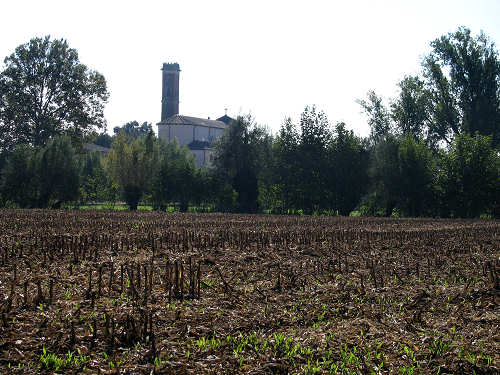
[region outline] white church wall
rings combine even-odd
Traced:
[[[210,133],[209,135],[210,139],[214,139],[218,138],[222,135],[223,131],[223,129],[211,127],[210,129]]]
[[[209,128],[204,126],[195,126],[195,140],[204,141],[208,141],[209,139]]]
[[[202,141],[207,141],[211,142],[221,136],[224,130],[224,129],[199,125],[193,125],[181,124],[177,125],[173,124],[158,124],[158,137],[170,141],[176,139],[180,146],[188,146],[193,140]],[[196,167],[205,166],[209,167],[213,165],[213,159],[214,151],[211,149],[204,149],[200,150],[190,150],[193,154],[195,158]]]
[[[164,139],[169,140],[169,127],[166,125],[164,125],[158,124],[158,137]]]
[[[170,141],[177,137],[177,140],[180,146],[185,146],[192,142],[193,140],[193,126],[191,125],[169,125],[170,127]]]

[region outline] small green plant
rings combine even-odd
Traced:
[[[61,357],[54,353],[48,353],[44,345],[42,349],[42,353],[40,356],[40,362],[45,369],[58,371],[59,369],[74,366],[79,367],[87,362],[87,356],[81,353],[81,349],[77,349],[77,355],[70,351],[68,351],[66,355]]]
[[[164,362],[161,358],[157,356],[157,357],[154,358],[154,362],[153,363],[155,367],[160,367],[162,366]]]
[[[209,280],[203,280],[202,283],[209,287],[212,287],[213,285],[213,281]]]
[[[78,348],[77,350],[78,356],[75,358],[74,363],[77,366],[79,366],[86,363],[87,361],[87,356],[83,354],[82,353],[80,349]]]
[[[412,350],[409,346],[402,344],[401,343],[402,351],[403,355],[409,360],[410,364],[407,366],[402,367],[399,371],[400,374],[404,374],[411,375],[413,374],[420,369],[420,365],[417,360],[415,354],[414,350]]]
[[[403,375],[412,375],[414,374],[416,369],[415,366],[403,366],[398,372],[398,374]]]
[[[56,371],[60,369],[64,364],[64,360],[61,358],[56,355],[58,354],[52,353],[48,353],[45,347],[46,346],[43,346],[42,351],[42,353],[40,357],[40,361],[43,367],[47,369],[53,369]]]
[[[435,340],[431,343],[430,352],[430,358],[433,359],[441,357],[444,354],[451,348],[451,344],[447,342],[443,341],[441,338],[437,340]]]
[[[318,359],[313,363],[309,358],[307,364],[307,365],[304,369],[304,373],[307,374],[314,374],[319,373],[322,369]]]
[[[208,340],[204,337],[200,337],[196,342],[196,344],[201,351],[204,351],[208,349],[209,347]]]

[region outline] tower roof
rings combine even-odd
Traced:
[[[179,71],[180,73],[180,68],[178,63],[163,63],[163,64],[162,70],[175,71]]]

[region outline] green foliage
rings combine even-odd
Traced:
[[[432,107],[431,94],[425,86],[424,81],[418,77],[412,76],[407,76],[398,84],[400,91],[399,95],[391,105],[391,117],[394,122],[396,128],[400,134],[406,136],[411,134],[418,139],[425,139],[431,116]]]
[[[373,188],[377,193],[377,198],[384,207],[385,216],[390,216],[397,203],[397,197],[399,194],[398,184],[400,178],[398,164],[398,142],[395,136],[390,136],[377,144],[373,151],[370,169],[370,173],[372,180]]]
[[[356,206],[367,189],[369,181],[368,172],[369,157],[368,146],[363,140],[355,136],[352,130],[347,130],[344,123],[338,123],[335,128],[334,137],[330,146],[328,171],[329,171],[331,181],[329,187],[333,201],[333,208],[338,211],[340,215],[348,215]]]
[[[256,125],[250,116],[239,116],[236,120],[232,121],[222,136],[216,144],[216,149],[214,161],[214,178],[221,188],[219,196],[225,205],[235,197],[238,205],[232,208],[244,212],[254,212],[258,210],[258,197],[259,193],[258,182],[261,173],[267,164],[265,157],[271,146],[270,137],[265,129]],[[231,191],[233,188],[236,195]]]
[[[103,164],[103,158],[99,152],[94,151],[81,156],[80,160],[81,166],[81,173],[80,198],[82,202],[116,202],[117,198],[117,185],[112,183],[111,179],[107,177]]]
[[[1,191],[4,199],[14,203],[23,208],[36,206],[37,194],[37,185],[35,179],[36,174],[35,155],[35,150],[31,147],[27,145],[18,145],[6,159],[6,163],[2,172],[1,187]]]
[[[424,77],[432,95],[433,108],[432,113],[433,118],[430,124],[429,132],[450,145],[454,136],[466,132],[473,134],[491,135],[494,146],[500,145],[500,60],[492,42],[482,33],[473,38],[469,29],[462,27],[455,32],[441,37],[431,43],[432,51],[424,60]]]
[[[391,134],[392,128],[390,112],[383,103],[383,100],[373,90],[368,92],[367,96],[367,100],[357,100],[357,103],[361,105],[365,113],[368,117],[368,123],[370,127],[370,139],[373,144],[376,144],[382,140],[388,135]]]
[[[412,216],[433,215],[471,217],[483,214],[498,215],[498,168],[494,150],[500,143],[500,62],[493,43],[483,34],[473,38],[469,29],[461,28],[431,42],[432,52],[424,59],[422,77],[407,76],[399,83],[400,95],[392,102],[389,111],[383,104],[381,99],[371,90],[366,101],[358,101],[366,112],[371,130],[370,140],[375,147],[372,151],[370,172],[373,188],[360,205],[360,213],[378,214],[381,209],[387,217],[397,208],[403,214]],[[476,141],[466,134],[476,134],[490,137],[489,141],[475,136]],[[445,142],[450,146],[450,150],[439,150]]]
[[[326,173],[328,166],[328,159],[327,155],[332,136],[329,123],[326,115],[322,112],[317,112],[314,106],[312,108],[306,107],[301,116],[300,123],[300,132],[298,152],[295,157],[299,160],[297,192],[298,207],[304,209],[306,213],[311,214],[319,211],[325,206],[329,208],[328,203],[332,201],[329,195],[329,182]]]
[[[282,125],[277,136],[274,141],[272,147],[272,158],[270,162],[271,179],[260,187],[260,197],[261,204],[272,212],[281,213],[287,213],[288,210],[297,208],[296,195],[296,190],[299,180],[299,161],[297,157],[299,142],[299,135],[295,125],[292,123],[291,119],[287,119]]]
[[[500,154],[491,146],[491,138],[477,134],[473,135],[463,134],[456,137],[449,152],[443,156],[443,168],[440,177],[443,194],[443,207],[445,216],[451,214],[456,217],[476,217],[483,213],[489,211],[498,216],[498,211],[500,192]]]
[[[152,132],[138,138],[128,138],[121,131],[115,138],[109,154],[104,161],[105,169],[111,179],[120,189],[125,200],[132,210],[136,209],[141,198],[150,200],[154,210],[165,210],[170,202],[179,203],[181,212],[187,211],[190,203],[202,203],[210,196],[207,192],[214,191],[211,187],[212,182],[209,173],[205,170],[196,168],[193,155],[186,147],[180,147],[176,141],[169,143],[155,137]]]
[[[130,139],[134,139],[138,138],[142,136],[146,136],[153,131],[151,123],[143,122],[141,126],[137,121],[132,121],[125,124],[121,127],[114,127],[113,131],[115,135],[122,133],[124,134],[124,136]]]
[[[145,137],[138,138],[129,143],[125,137],[121,132],[114,140],[109,154],[104,161],[105,169],[113,182],[120,187],[124,198],[131,210],[136,210],[138,205],[139,201],[145,192],[149,191],[154,169],[158,159],[158,154],[154,135],[150,133]]]
[[[205,172],[197,169],[194,163],[194,157],[186,147],[180,147],[175,139],[173,142],[169,142],[159,141],[159,150],[160,154],[153,178],[152,191],[152,197],[153,205],[155,209],[165,210],[168,202],[179,202],[181,211],[186,212],[190,202],[200,201],[205,189],[207,185],[207,177]]]
[[[52,40],[47,36],[43,38],[35,38],[16,48],[14,53],[5,59],[5,68],[0,74],[0,150],[12,150],[17,144],[29,144],[37,147],[45,145],[49,140],[57,135],[67,134],[77,141],[96,128],[105,128],[103,109],[108,97],[105,79],[102,75],[89,69],[79,62],[77,51],[70,48],[65,40]]]
[[[51,203],[58,207],[63,202],[73,201],[77,199],[79,188],[79,167],[76,158],[75,152],[68,137],[57,137],[49,142],[37,155],[39,189],[38,204],[39,207],[45,207]]]
[[[112,137],[108,134],[104,132],[97,136],[93,142],[95,144],[103,147],[110,148],[113,140],[113,137]]]
[[[407,216],[420,216],[426,214],[431,214],[436,202],[435,198],[436,192],[436,182],[434,177],[436,173],[436,161],[431,151],[423,141],[417,140],[410,134],[400,140],[398,150],[398,165],[400,178],[398,182],[400,194],[399,199],[399,206]]]
[[[373,198],[377,200],[377,204],[382,207],[385,216],[390,216],[395,208],[401,209],[406,216],[418,216],[424,214],[430,214],[432,211],[436,186],[433,177],[435,173],[435,158],[423,141],[416,140],[411,134],[405,137],[399,138],[390,135],[384,140],[377,144],[373,152],[371,163],[370,172],[373,184],[374,194]],[[377,207],[372,209],[372,214],[378,211]]]
[[[368,181],[367,169],[368,161],[367,145],[351,131],[347,130],[344,123],[340,123],[332,130],[324,113],[318,112],[313,108],[306,108],[301,118],[300,127],[295,126],[289,119],[283,124],[272,148],[273,152],[269,182],[266,186],[265,195],[267,206],[273,212],[288,213],[293,212],[318,213],[339,213],[347,216],[356,206],[366,189]]]
[[[107,94],[104,78],[79,63],[76,51],[69,48],[64,40],[34,39],[18,48],[6,61],[6,68],[0,75],[0,205],[12,207],[57,207],[80,198],[80,202],[115,202],[119,191],[132,210],[136,209],[141,199],[155,209],[188,210],[189,205],[209,206],[224,211],[255,212],[261,210],[274,213],[348,215],[355,210],[356,215],[416,216],[431,215],[462,217],[500,216],[500,166],[498,148],[500,143],[500,62],[493,44],[484,34],[474,37],[468,29],[461,28],[431,42],[432,52],[424,58],[422,73],[417,76],[406,76],[399,84],[399,94],[388,105],[373,91],[369,91],[366,99],[358,101],[367,115],[371,133],[367,139],[360,138],[343,123],[331,126],[325,114],[314,107],[306,107],[297,125],[287,118],[274,138],[248,116],[241,116],[231,123],[221,138],[211,144],[215,149],[213,168],[196,168],[192,153],[175,142],[169,143],[154,138],[151,124],[134,121],[113,129],[116,135],[98,134],[95,129],[104,127],[102,110]],[[97,144],[111,147],[111,151],[103,161],[97,152],[80,156],[78,162],[72,145],[82,144],[83,139],[94,139]],[[205,141],[194,141],[191,146],[211,146]],[[55,137],[65,133],[69,138]]]
[[[15,203],[21,207],[46,207],[50,205],[58,207],[64,202],[77,200],[79,189],[79,167],[71,141],[68,137],[58,137],[48,142],[45,147],[38,150],[26,145],[18,145],[8,157],[2,175],[1,189],[5,199]]]

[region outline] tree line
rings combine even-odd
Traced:
[[[108,96],[104,78],[79,62],[77,52],[69,48],[64,40],[35,39],[19,47],[5,61],[6,68],[0,73],[0,198],[2,204],[23,207],[57,207],[66,202],[113,202],[123,198],[132,210],[142,201],[161,211],[174,201],[182,212],[195,205],[223,211],[304,214],[462,217],[499,216],[500,200],[500,64],[494,44],[482,33],[476,36],[464,27],[431,42],[432,52],[424,57],[420,74],[403,78],[398,84],[399,94],[386,102],[372,90],[358,103],[365,113],[370,130],[369,137],[359,137],[343,123],[331,124],[325,114],[313,106],[305,108],[298,122],[286,119],[275,135],[248,116],[240,116],[231,123],[216,144],[211,168],[196,168],[192,153],[175,142],[169,143],[156,137],[150,124],[133,121],[114,129],[114,136],[98,132],[106,126],[101,112]],[[83,143],[90,140],[111,150],[108,154],[82,152]]]

